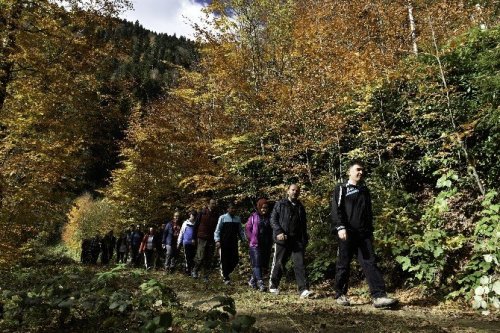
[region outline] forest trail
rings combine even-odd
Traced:
[[[255,326],[265,332],[381,332],[451,332],[455,333],[476,332],[500,332],[500,318],[487,317],[473,311],[452,305],[436,304],[408,292],[396,292],[395,296],[401,300],[400,305],[395,310],[382,310],[373,308],[368,298],[362,295],[350,297],[353,303],[352,307],[342,307],[336,304],[330,289],[318,286],[311,288],[316,293],[312,299],[300,300],[295,291],[295,286],[290,283],[283,283],[279,295],[254,291],[246,285],[246,278],[237,276],[231,286],[225,286],[215,275],[211,275],[211,281],[207,283],[200,279],[195,280],[189,277],[179,274],[166,275],[162,273],[155,273],[159,279],[175,289],[180,301],[187,306],[194,306],[206,309],[212,307],[210,302],[196,306],[196,302],[207,301],[216,296],[231,296],[235,301],[238,315],[249,315],[256,318]],[[362,293],[361,289],[353,289],[351,294]]]

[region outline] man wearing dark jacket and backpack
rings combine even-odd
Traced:
[[[306,216],[305,208],[298,199],[300,193],[300,189],[295,183],[289,186],[287,193],[287,198],[277,202],[273,209],[271,216],[271,223],[275,245],[275,251],[272,264],[269,293],[279,294],[278,287],[283,273],[283,269],[291,255],[293,261],[295,276],[301,298],[305,298],[309,297],[311,293],[308,289],[308,284],[306,276],[304,261],[304,254],[308,239]]]
[[[369,190],[363,182],[364,166],[361,161],[352,161],[349,165],[348,174],[349,178],[347,182],[336,186],[333,194],[331,215],[332,219],[332,231],[338,236],[339,242],[335,282],[337,305],[349,306],[350,302],[347,297],[348,283],[350,271],[350,263],[353,256],[357,254],[359,262],[367,279],[374,306],[378,308],[394,306],[398,300],[387,297],[383,277],[375,262],[375,255],[373,247],[373,227],[372,204]]]

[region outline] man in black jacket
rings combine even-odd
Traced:
[[[289,186],[287,193],[287,198],[279,201],[275,205],[271,215],[271,223],[275,245],[275,251],[272,265],[269,292],[277,294],[279,293],[278,287],[283,273],[283,268],[291,255],[294,265],[295,276],[301,298],[305,298],[309,297],[311,293],[308,289],[308,283],[306,277],[304,261],[304,253],[308,240],[306,217],[306,213],[303,205],[298,199],[300,193],[300,189],[295,183]]]
[[[344,306],[349,306],[350,302],[346,295],[347,294],[351,260],[356,253],[368,282],[374,306],[378,308],[392,306],[398,302],[394,299],[387,297],[383,277],[375,262],[375,255],[373,247],[373,225],[372,206],[370,192],[363,182],[364,166],[361,161],[352,161],[349,165],[348,175],[349,179],[346,183],[337,185],[332,199],[332,231],[338,236],[339,244],[336,268],[335,286],[337,303]]]

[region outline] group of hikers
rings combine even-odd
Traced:
[[[255,212],[250,216],[244,226],[234,204],[229,204],[224,215],[219,212],[216,199],[210,199],[207,206],[199,212],[194,210],[189,212],[189,217],[181,225],[179,212],[174,213],[172,220],[158,228],[152,227],[144,234],[139,225],[123,232],[117,240],[110,230],[101,240],[98,236],[82,242],[82,262],[95,264],[100,250],[102,263],[107,264],[112,259],[115,248],[117,255],[116,261],[139,266],[143,263],[146,269],[163,268],[167,272],[173,272],[179,252],[182,248],[184,253],[184,272],[194,278],[200,277],[207,281],[216,261],[216,252],[220,263],[220,270],[224,284],[231,284],[231,275],[239,261],[238,241],[248,241],[250,262],[252,270],[248,283],[250,287],[263,292],[268,291],[274,294],[279,294],[279,287],[286,263],[291,258],[293,262],[293,268],[300,298],[307,298],[311,296],[305,268],[304,255],[309,239],[307,225],[306,211],[299,198],[301,189],[296,183],[288,186],[286,198],[277,201],[271,209],[271,202],[264,198],[257,201]],[[347,296],[351,260],[356,255],[368,282],[374,306],[378,308],[390,307],[397,304],[397,300],[387,296],[383,276],[376,264],[373,246],[373,227],[372,204],[369,190],[363,181],[364,171],[364,163],[356,159],[349,164],[347,182],[339,184],[334,188],[331,206],[332,231],[338,239],[338,250],[335,280],[335,296],[337,304],[347,307],[351,304]],[[263,281],[269,275],[269,284]]]

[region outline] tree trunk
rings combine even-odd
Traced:
[[[410,26],[410,30],[412,43],[412,50],[415,55],[418,54],[418,48],[416,38],[416,27],[414,18],[413,13],[413,6],[411,1],[407,0],[408,17]]]

